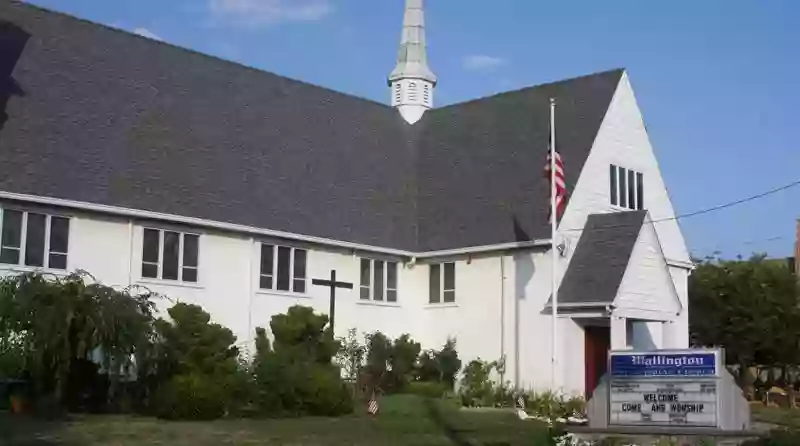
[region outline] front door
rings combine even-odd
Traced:
[[[610,349],[610,328],[599,326],[584,326],[585,334],[585,392],[587,401],[592,395],[601,378],[607,372],[607,356]]]

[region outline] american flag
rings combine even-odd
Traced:
[[[557,221],[562,215],[566,206],[567,196],[564,168],[563,162],[560,154],[556,147],[555,154],[555,190],[549,192],[555,195],[556,203]],[[544,174],[548,181],[548,190],[550,185],[551,155],[550,145],[552,142],[552,138],[549,138],[550,142],[548,145],[548,149]],[[549,211],[548,215],[548,219],[552,218],[552,211],[549,205],[548,207]]]
[[[375,397],[371,398],[368,404],[368,412],[372,415],[376,415],[379,409],[378,402],[373,398]]]

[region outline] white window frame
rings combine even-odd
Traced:
[[[390,304],[396,304],[399,300],[399,294],[398,292],[400,279],[399,270],[399,263],[395,261],[390,261],[379,259],[368,258],[364,257],[359,259],[359,300],[363,302],[382,302]],[[379,300],[375,300],[375,282],[374,278],[375,266],[375,262],[383,262],[383,299]],[[361,275],[364,272],[360,266],[363,260],[369,261],[369,268],[368,272],[369,284],[364,286]],[[395,269],[395,275],[396,281],[394,289],[389,287],[389,267],[390,263]],[[361,289],[369,289],[368,298],[362,297]],[[388,300],[389,291],[395,292],[395,301]]]
[[[309,274],[308,269],[310,251],[307,249],[284,245],[280,245],[266,242],[259,243],[259,252],[258,289],[263,290],[303,295],[308,293],[308,278]],[[278,253],[280,248],[285,248],[290,250],[289,261],[289,290],[278,290],[277,285],[279,264],[278,263]],[[273,248],[272,257],[272,269],[271,274],[262,274],[261,253],[263,246],[270,246]],[[305,277],[299,279],[295,277],[295,266],[296,252],[299,250],[305,252]],[[261,277],[271,277],[272,288],[261,288]],[[304,291],[295,291],[295,280],[303,280],[304,284]]]
[[[429,294],[428,305],[454,305],[457,301],[456,289],[457,267],[457,262],[446,262],[430,264],[428,270],[429,274],[428,291]],[[439,274],[439,298],[438,302],[431,302],[430,289],[430,282],[431,266],[438,266]],[[453,267],[453,288],[445,288],[445,266],[452,263]],[[445,292],[453,292],[453,300],[449,302],[445,301]]]
[[[142,227],[141,250],[141,264],[139,270],[140,277],[145,280],[161,280],[171,282],[181,282],[189,284],[199,284],[200,278],[199,264],[200,262],[200,254],[201,234],[190,232],[152,227]],[[179,234],[178,255],[178,279],[163,278],[164,250],[164,232],[173,232]],[[147,230],[158,231],[158,262],[144,261],[144,235]],[[197,236],[197,265],[193,266],[184,266],[184,239],[186,235]],[[157,269],[157,277],[144,276],[141,266],[145,264],[150,265],[156,265]],[[195,281],[185,281],[183,277],[184,268],[195,270]]]
[[[616,188],[616,203],[614,203],[611,193],[611,184],[612,178],[609,178],[608,184],[609,190],[609,202],[611,206],[618,209],[631,210],[641,210],[645,209],[644,197],[639,197],[639,178],[641,175],[642,187],[642,195],[644,195],[644,175],[642,172],[620,166],[615,164],[611,164],[614,174],[613,178]],[[628,178],[629,172],[633,172],[633,190],[634,204],[630,203],[628,191],[629,183]],[[621,198],[624,193],[626,205],[621,205]],[[623,191],[621,177],[625,177],[625,188]],[[642,204],[642,208],[638,208],[640,200]],[[611,168],[608,173],[611,175]]]
[[[10,265],[36,269],[53,269],[59,271],[65,271],[69,269],[69,264],[70,258],[69,253],[50,251],[51,226],[52,218],[62,218],[68,220],[67,242],[69,251],[69,243],[72,224],[72,219],[66,216],[36,211],[31,211],[10,207],[11,208],[2,207],[0,215],[0,249],[13,249],[19,252],[17,263],[0,263],[0,268],[4,265]],[[28,216],[32,213],[45,216],[45,226],[43,260],[43,266],[26,265],[25,259],[27,244],[27,234]],[[20,247],[15,247],[2,245],[2,233],[5,222],[5,211],[18,212],[22,214],[20,229]],[[51,268],[49,264],[50,262],[50,254],[64,255],[66,258],[66,263],[65,268]]]

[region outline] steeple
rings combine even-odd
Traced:
[[[391,73],[388,80],[391,88],[392,106],[396,107],[402,116],[409,124],[413,124],[420,120],[426,110],[433,106],[433,91],[437,81],[436,77],[428,66],[427,61],[423,0],[406,0],[402,37],[396,67]]]

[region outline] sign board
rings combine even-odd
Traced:
[[[609,355],[609,424],[635,426],[692,426],[717,427],[719,423],[718,410],[720,400],[718,390],[719,377],[723,369],[722,354],[720,350],[695,349],[648,352],[612,351]]]

